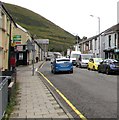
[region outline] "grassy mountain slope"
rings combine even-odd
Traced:
[[[28,30],[33,36],[35,33],[37,39],[48,39],[50,40],[49,49],[52,51],[63,51],[67,49],[65,48],[69,48],[69,46],[73,45],[75,41],[75,37],[71,34],[58,26],[53,23],[40,15],[29,10],[21,7],[19,6],[14,5],[5,3],[5,6],[8,11],[11,15],[15,21],[17,23]]]

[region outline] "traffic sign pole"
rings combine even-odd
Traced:
[[[35,53],[35,45],[34,41],[32,41],[28,40],[27,43],[27,49],[30,51],[32,51],[32,76],[34,76],[34,65]]]

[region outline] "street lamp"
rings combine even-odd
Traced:
[[[96,17],[98,20],[98,28],[99,40],[99,55],[101,58],[100,51],[100,17],[95,16],[93,15],[89,15],[92,17]]]
[[[95,16],[93,15],[89,15],[92,17],[96,17],[98,20],[98,32],[100,35],[100,17]]]

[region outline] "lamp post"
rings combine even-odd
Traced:
[[[98,32],[100,35],[100,17],[95,16],[93,15],[89,15],[92,17],[96,17],[98,20]]]
[[[89,15],[92,17],[96,17],[98,20],[98,28],[99,40],[99,57],[101,57],[101,55],[100,52],[101,54],[100,50],[101,46],[100,48],[100,17],[95,16],[93,15]]]

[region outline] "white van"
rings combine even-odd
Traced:
[[[88,63],[90,58],[94,57],[93,56],[93,54],[79,54],[81,55],[77,56],[76,61],[76,67],[78,67],[83,68],[81,67],[87,68]]]
[[[72,60],[73,65],[76,65],[76,59],[80,54],[81,56],[81,52],[79,51],[71,51],[70,58],[71,62]]]

